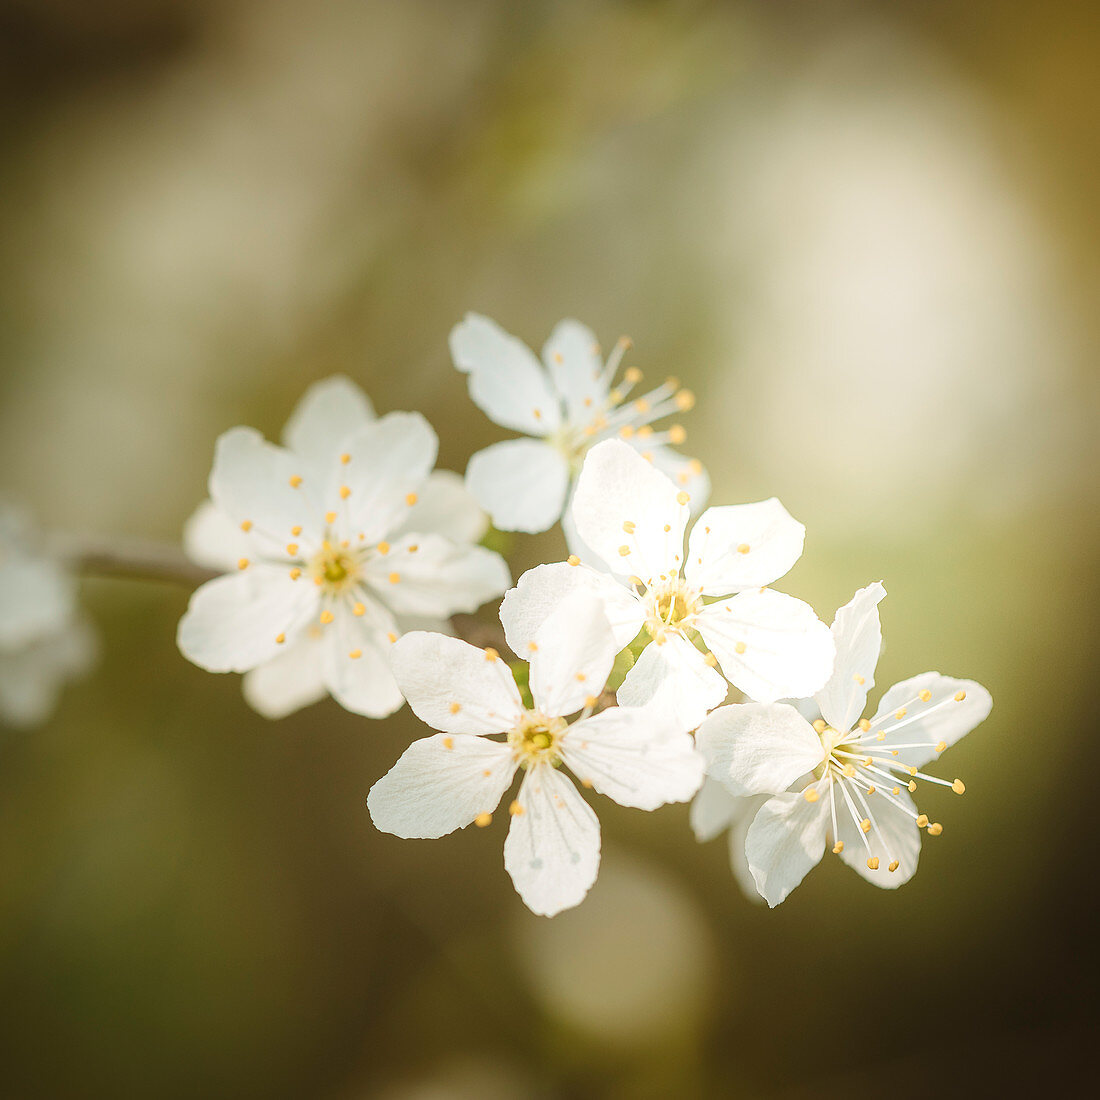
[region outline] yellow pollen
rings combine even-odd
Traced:
[[[859,824],[861,828],[865,833],[869,833],[871,828],[871,824],[870,819],[866,818]]]
[[[865,683],[865,677],[857,673],[853,675],[853,681],[861,686]]]
[[[693,459],[688,463],[688,468],[693,475],[698,476],[703,472],[703,467],[701,461],[697,459]]]
[[[612,404],[618,404],[622,399],[623,395],[620,389],[615,388],[609,391],[609,399]]]
[[[893,872],[897,871],[898,867],[900,866],[899,861],[895,860],[888,865],[888,871]]]
[[[553,352],[553,361],[560,364],[564,361],[564,357],[561,352]]]
[[[911,766],[907,769],[910,775],[914,777],[918,774],[918,770],[915,766]]]
[[[648,450],[640,452],[642,458],[648,462],[653,463],[653,452]]]
[[[816,788],[811,786],[806,789],[803,793],[803,796],[806,802],[813,803],[817,801],[819,797],[819,793]]]
[[[384,555],[388,554],[390,549],[390,545],[387,541],[383,541],[378,544],[377,549],[380,554]]]
[[[461,709],[461,705],[457,702],[452,702],[449,707],[450,714],[458,714]]]
[[[339,494],[341,498],[346,500],[351,494],[351,490],[348,486],[344,485],[339,488]]]
[[[624,373],[624,380],[630,384],[636,384],[641,381],[643,375],[640,369],[633,367],[627,369]]]
[[[876,793],[875,792],[877,788],[874,786],[872,785],[868,787],[867,793],[870,794]]]
[[[361,658],[362,654],[362,650],[357,648],[349,652],[349,658],[353,659],[357,659]]]
[[[630,425],[624,425],[619,432],[621,438],[625,439],[629,439],[634,435],[635,429]]]
[[[512,801],[509,807],[509,814],[512,816],[517,816],[522,815],[525,811],[522,805],[517,801]]]
[[[630,547],[626,545],[620,546],[618,551],[620,555],[624,557],[630,555]]]
[[[905,717],[907,713],[907,709],[903,707],[898,709],[895,713],[894,717],[899,720]]]
[[[744,654],[747,648],[745,642],[739,641],[735,643],[734,650],[739,654]]]
[[[360,602],[356,602],[353,607],[353,614],[357,616],[362,616],[365,612],[366,609],[364,604]]]
[[[449,750],[453,750],[454,743],[453,738],[448,736],[443,739],[442,743],[445,749]]]
[[[931,690],[925,689],[919,693],[919,697],[921,701],[928,702],[931,698]]]
[[[407,549],[409,553],[416,553],[419,549],[419,544],[410,544]]]
[[[680,490],[677,495],[677,502],[682,506],[686,506],[690,501],[690,496],[686,491]]]
[[[680,425],[672,425],[669,430],[669,441],[674,445],[682,445],[686,440],[686,430]]]
[[[567,560],[567,563],[571,566],[577,566],[580,564],[580,560],[578,556],[574,555],[570,555]]]
[[[695,399],[694,394],[690,391],[685,389],[676,394],[675,401],[680,411],[689,411],[695,406]]]
[[[907,785],[907,789],[910,793],[914,793],[917,789],[917,785],[914,781],[910,781]]]
[[[320,622],[324,624],[329,624],[334,620],[334,616],[331,610],[325,609],[320,616]]]
[[[873,763],[873,758],[869,756],[863,759],[863,765],[866,767],[870,767]]]
[[[391,572],[388,576],[388,581],[392,584],[396,584],[400,582],[400,574],[396,572]]]
[[[750,553],[750,548],[749,544],[743,543],[738,545],[737,552],[744,555]]]
[[[276,636],[275,640],[277,644],[281,644],[285,643],[286,637],[284,633],[281,633]]]
[[[713,668],[717,666],[717,659],[712,652],[708,651],[704,656],[705,663],[710,667]]]
[[[240,525],[240,529],[244,532],[249,532],[253,526],[252,521],[248,520],[243,520]]]
[[[289,479],[289,485],[293,488],[298,488],[301,484],[303,480],[302,476],[297,474],[291,476]]]
[[[325,520],[327,524],[332,524],[336,521],[337,517],[337,513],[334,511],[328,511],[325,515]]]
[[[649,411],[650,405],[648,401],[644,399],[639,399],[634,402],[634,407],[637,412],[643,414]]]
[[[533,414],[536,420],[541,420],[542,416],[541,410],[537,408],[533,408]]]
[[[946,742],[941,740],[935,747],[935,752],[943,752],[947,747]]]
[[[349,453],[345,453],[340,456],[340,460],[342,464],[348,464],[351,460],[351,456]]]
[[[827,727],[826,722],[821,717],[813,722],[813,727],[818,734],[822,734]]]
[[[671,527],[669,524],[665,524],[667,525],[664,525],[664,530],[667,534],[671,531]]]
[[[290,571],[290,576],[292,580],[296,581],[301,577],[302,571],[300,568],[296,567]]]
[[[849,762],[845,764],[842,770],[843,774],[848,778],[855,778],[857,773],[855,765]]]
[[[499,659],[499,652],[495,649],[491,647],[487,647],[484,652],[485,654],[485,660],[489,662],[493,662]]]
[[[840,854],[844,849],[844,841],[837,841],[835,845],[833,846],[832,851],[835,854]]]
[[[899,750],[895,749],[891,749],[893,750],[890,750],[892,755],[897,756],[899,755]]]
[[[529,652],[533,653],[538,651],[538,645],[533,641],[529,642],[527,647]]]
[[[870,857],[867,861],[867,865],[868,869],[873,870],[878,870],[880,863],[879,857]]]
[[[479,828],[485,828],[491,823],[492,817],[491,813],[487,812],[482,812],[475,817],[474,824]]]
[[[958,795],[962,795],[965,791],[965,785],[960,779],[956,778],[952,784],[952,791]]]
[[[591,779],[587,778],[581,779],[581,784],[584,788],[589,789],[593,788],[593,783]]]
[[[592,695],[587,695],[584,702],[586,707],[594,707],[598,701],[596,696]]]
[[[900,794],[900,787],[895,785],[892,789],[891,793],[896,796]]]
[[[249,559],[244,557],[243,557],[238,560],[238,569],[243,570],[247,568],[249,564]]]
[[[961,690],[954,695],[954,700],[959,702],[963,701],[966,697],[966,692]]]
[[[885,740],[886,736],[885,731],[879,730],[875,736],[877,741],[881,742]]]
[[[297,537],[302,533],[303,528],[299,525],[296,525],[291,528],[291,535]]]
[[[933,823],[928,825],[927,831],[930,836],[938,836],[942,834],[943,830],[942,824],[938,823]]]
[[[634,533],[636,526],[634,522],[628,520],[623,522],[623,532],[630,534]]]
[[[317,586],[322,586],[324,582],[322,577],[318,576],[313,578],[313,583]]]
[[[391,644],[397,642],[397,636],[394,632],[390,632],[386,635],[388,639]]]
[[[418,495],[414,492],[410,492],[410,493],[406,495],[406,504],[411,507],[417,503],[418,499]]]
[[[299,549],[298,544],[294,543],[290,543],[286,545],[286,550],[289,555],[293,556],[297,554]]]
[[[578,672],[575,677],[577,681],[582,683],[586,681],[587,677],[583,672]]]
[[[864,732],[869,732],[871,728],[870,721],[866,719],[862,719],[858,722],[860,729]]]
[[[915,820],[918,828],[925,828],[929,822],[928,816],[922,813]]]

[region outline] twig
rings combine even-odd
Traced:
[[[51,538],[50,550],[76,573],[87,576],[125,578],[173,582],[195,587],[220,575],[219,571],[198,565],[188,559],[179,546],[147,540],[100,536],[57,534]]]

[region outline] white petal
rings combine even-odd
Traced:
[[[347,710],[372,718],[384,718],[399,709],[404,700],[393,673],[390,661],[392,645],[389,639],[396,631],[396,624],[390,612],[368,596],[362,600],[366,609],[363,615],[355,616],[349,601],[333,605],[334,620],[322,628],[322,668],[326,686],[336,701]]]
[[[700,587],[705,595],[722,596],[746,589],[767,585],[787,573],[802,554],[805,532],[803,525],[794,520],[778,500],[772,498],[758,503],[709,508],[699,518],[691,531],[685,575],[690,584]]]
[[[936,672],[927,672],[893,686],[884,696],[875,715],[871,720],[871,732],[864,738],[879,754],[901,745],[917,745],[921,747],[899,749],[899,759],[908,765],[920,768],[940,755],[935,746],[941,744],[950,747],[984,720],[992,708],[991,694],[977,682],[943,676]],[[887,735],[880,743],[875,735],[882,730]],[[929,694],[927,699],[920,698],[925,691]],[[904,714],[897,716],[904,707]]]
[[[235,568],[240,558],[251,558],[256,551],[256,543],[227,515],[220,510],[209,500],[204,500],[186,521],[183,532],[183,547],[188,557],[197,564],[210,568],[228,571]]]
[[[75,611],[75,582],[58,564],[46,557],[32,556],[9,544],[0,544],[0,649],[14,650],[53,636],[67,628]]]
[[[519,655],[525,655],[539,628],[568,595],[580,592],[599,602],[612,629],[618,649],[625,648],[638,633],[644,620],[644,607],[631,590],[605,573],[600,573],[583,565],[574,566],[567,563],[556,563],[538,566],[524,573],[515,587],[505,595],[499,612],[509,646]]]
[[[701,843],[712,840],[732,825],[737,816],[738,808],[747,800],[731,795],[722,783],[708,775],[705,779],[690,808],[689,821],[697,841]]]
[[[535,533],[546,530],[561,518],[569,481],[569,467],[563,455],[551,445],[540,440],[521,439],[497,443],[473,455],[467,467],[466,484],[470,492],[490,516],[494,525],[501,530]]]
[[[732,794],[740,796],[783,792],[797,779],[823,761],[824,753],[821,742],[814,730],[794,708],[786,704],[762,704],[749,702],[722,707],[707,717],[697,731],[697,744],[707,763],[707,774],[721,781]]]
[[[367,542],[375,542],[400,528],[406,521],[409,509],[418,502],[418,493],[434,466],[438,443],[435,432],[421,414],[396,412],[369,423],[343,439],[341,446],[351,459],[336,466],[326,492],[326,508],[337,511],[350,532],[363,533]]]
[[[758,890],[748,862],[746,849],[748,832],[751,827],[757,813],[768,800],[768,796],[756,796],[736,800],[737,804],[734,821],[728,833],[728,845],[731,871],[742,892],[746,898],[755,904],[761,904],[764,900]]]
[[[809,803],[798,793],[783,793],[770,798],[755,816],[746,836],[746,854],[750,870],[759,892],[771,908],[780,904],[821,859],[825,848],[829,809],[827,799],[819,798],[817,802]]]
[[[484,535],[488,527],[488,517],[468,490],[461,475],[449,470],[435,470],[417,491],[417,501],[408,511],[403,522],[392,534],[396,536],[407,533],[441,534],[455,543],[477,543]]]
[[[635,434],[630,441],[641,451],[645,451],[652,456],[653,465],[675,483],[678,489],[685,491],[690,495],[690,514],[697,517],[705,508],[711,492],[711,482],[706,470],[698,460],[682,455],[668,446],[648,447],[646,442]]]
[[[525,654],[530,660],[530,685],[535,706],[548,716],[565,716],[580,710],[588,700],[598,697],[605,687],[618,647],[600,602],[586,593],[578,592],[566,597],[536,632],[532,648]]]
[[[831,633],[808,604],[787,595],[766,589],[749,591],[709,605],[696,618],[697,627],[707,645],[717,658],[727,679],[751,698],[763,702],[773,702],[779,698],[806,698],[822,687],[832,672],[835,650]]]
[[[542,765],[528,771],[521,786],[507,839],[504,847],[505,867],[525,904],[536,914],[550,916],[580,903],[596,879],[600,857],[600,831],[597,817],[567,778],[551,767]]]
[[[98,642],[95,633],[85,620],[77,619],[59,632],[12,651],[0,651],[0,719],[12,726],[27,727],[39,724],[48,719],[55,706],[58,694],[67,681],[84,674],[94,663],[98,653]]]
[[[874,684],[874,674],[881,648],[881,630],[877,604],[887,595],[881,583],[877,582],[858,591],[850,602],[838,610],[832,628],[836,651],[834,671],[825,687],[814,697],[822,716],[833,728],[843,732],[850,730],[865,708],[867,695]]]
[[[301,459],[282,448],[268,442],[254,429],[238,426],[222,434],[216,442],[214,463],[209,482],[210,495],[217,508],[236,526],[244,522],[253,525],[250,536],[260,546],[278,552],[294,526],[313,528],[319,525],[318,500],[324,486],[305,480],[307,471]]]
[[[451,331],[449,343],[456,367],[469,375],[469,387],[472,400],[497,424],[530,435],[543,436],[555,431],[560,425],[560,404],[538,359],[521,341],[507,333],[487,317],[471,313]]]
[[[624,806],[653,810],[667,803],[689,801],[703,781],[704,762],[688,733],[669,734],[662,723],[653,721],[646,708],[618,707],[610,708],[569,728],[562,738],[562,758],[580,781]]]
[[[839,839],[845,843],[840,858],[865,879],[879,887],[893,889],[908,881],[915,874],[921,847],[920,831],[913,817],[878,793],[865,796],[874,819],[872,829],[866,835],[849,812],[838,792],[836,797],[841,798],[837,806]],[[916,812],[914,805],[904,787],[898,796],[890,796]],[[868,859],[873,857],[879,860],[878,869],[870,869]],[[891,873],[889,866],[893,860],[898,860],[899,868]],[[863,812],[857,803],[858,812]]]
[[[404,535],[391,545],[388,553],[369,559],[364,570],[365,582],[395,613],[446,618],[457,612],[471,612],[506,591],[512,581],[507,566],[499,554],[481,547],[467,544],[457,546],[440,535]]]
[[[272,720],[280,719],[325,697],[328,693],[323,674],[321,641],[305,632],[292,644],[282,647],[284,651],[245,674],[242,683],[243,694],[249,705],[261,715]]]
[[[587,424],[603,411],[608,401],[608,386],[603,377],[604,367],[597,339],[591,329],[577,321],[567,319],[558,323],[543,348],[542,357],[558,392],[564,398],[568,420],[578,426]]]
[[[628,445],[618,440],[607,440],[592,448],[586,456],[573,501],[573,517],[578,535],[617,575],[636,575],[647,581],[664,573],[677,573],[682,560],[684,530],[689,512],[687,496]]]
[[[689,729],[701,722],[707,712],[723,702],[728,692],[728,685],[724,677],[707,663],[703,654],[688,641],[673,634],[662,645],[650,641],[627,674],[617,694],[620,705],[639,706],[660,700],[661,705],[677,711]]]
[[[288,571],[278,567],[259,564],[235,574],[230,574],[205,583],[191,597],[188,609],[179,623],[177,642],[182,654],[197,665],[211,672],[245,672],[276,656],[283,645],[291,642],[312,616],[318,613],[319,601],[314,585],[290,580]]]
[[[521,698],[511,672],[502,659],[457,639],[435,634],[416,632],[403,636],[393,647],[391,659],[397,682],[415,714],[432,728],[446,732],[484,734],[504,732],[514,726],[523,713]]]
[[[440,734],[413,742],[384,777],[374,784],[368,795],[367,806],[373,822],[379,830],[404,838],[437,838],[470,824],[480,814],[493,812],[513,780],[516,766],[507,745],[472,736]]]
[[[313,470],[322,471],[336,465],[342,452],[342,440],[375,418],[375,412],[369,399],[359,386],[345,375],[335,375],[310,385],[283,428],[283,441],[287,448],[307,461]]]

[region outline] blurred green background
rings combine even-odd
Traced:
[[[860,585],[884,579],[882,688],[927,668],[980,680],[994,692],[994,714],[943,765],[967,780],[966,798],[928,796],[945,836],[926,843],[917,879],[897,892],[877,892],[830,858],[774,913],[745,902],[730,877],[724,844],[695,845],[683,806],[645,815],[603,802],[604,869],[586,904],[549,922],[525,913],[502,869],[503,822],[433,842],[404,842],[372,831],[365,792],[421,730],[407,713],[373,724],[327,702],[274,725],[249,711],[234,676],[212,677],[185,663],[173,646],[187,591],[139,582],[88,581],[84,594],[105,641],[99,673],[68,691],[49,726],[0,736],[0,1093],[14,1097],[179,1096],[382,1098],[957,1095],[1051,1091],[1078,1079],[1096,1031],[1095,812],[1086,794],[1098,760],[1090,699],[1096,673],[1098,245],[1095,154],[1100,136],[1100,28],[1094,4],[1063,2],[435,2],[302,4],[283,0],[5,0],[0,5],[1,489],[54,528],[174,538],[203,491],[216,434],[241,422],[275,435],[309,381],[340,370],[360,380],[380,410],[422,409],[441,435],[441,464],[455,469],[500,434],[470,402],[447,354],[446,333],[468,308],[487,313],[537,347],[563,315],[636,341],[629,363],[678,376],[699,394],[685,449],[710,467],[716,504],[779,496],[809,530],[806,556],[780,587],[811,601],[826,620]],[[551,535],[516,540],[513,572],[563,553]]]

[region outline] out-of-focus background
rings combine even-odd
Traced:
[[[806,556],[782,584],[828,618],[862,584],[886,582],[880,688],[928,668],[981,680],[995,695],[993,716],[943,762],[968,782],[966,797],[928,795],[945,835],[925,843],[918,877],[898,892],[875,891],[830,857],[776,912],[747,903],[729,875],[724,842],[695,845],[683,806],[648,815],[601,804],[605,852],[600,880],[583,907],[548,922],[525,912],[502,869],[503,822],[433,842],[404,842],[372,831],[363,796],[421,729],[407,713],[373,724],[328,702],[273,724],[248,710],[235,676],[211,677],[183,661],[173,644],[186,590],[133,582],[89,581],[83,594],[103,638],[99,672],[67,692],[48,726],[0,736],[0,1093],[14,1097],[181,1096],[360,1098],[954,1095],[1051,1089],[1075,1079],[1097,1028],[1095,947],[1097,466],[1099,24],[1089,3],[930,0],[703,3],[209,0],[5,0],[0,6],[0,466],[3,491],[53,528],[174,538],[203,491],[216,434],[241,422],[275,435],[309,381],[340,370],[360,380],[380,410],[420,408],[440,432],[442,464],[461,471],[472,451],[502,436],[469,401],[447,354],[447,332],[468,308],[485,312],[538,347],[559,317],[580,317],[605,341],[633,336],[632,364],[677,375],[699,395],[685,449],[706,461],[722,504],[778,495],[809,530]],[[515,541],[513,571],[562,554],[557,535]]]

